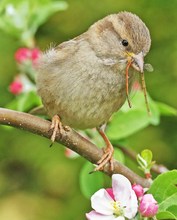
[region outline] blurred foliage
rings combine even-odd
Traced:
[[[30,92],[23,93],[13,99],[12,102],[11,102],[6,105],[6,109],[7,108],[20,111],[27,112],[33,108],[34,107],[39,106],[43,103],[41,103],[41,99],[36,95],[36,91],[28,91]]]
[[[110,123],[107,130],[109,138],[114,141],[116,140],[125,138],[129,136],[146,127],[151,124],[154,125],[158,125],[160,121],[160,112],[157,105],[155,101],[153,101],[148,95],[149,104],[151,111],[151,115],[148,116],[148,113],[145,105],[144,96],[142,92],[143,91],[137,91],[133,98],[132,99],[132,103],[133,107],[131,108],[130,109],[126,102],[121,109],[121,110],[116,113],[115,114],[110,122]],[[138,116],[138,121],[137,119]]]
[[[66,2],[59,1],[43,0],[37,0],[39,1],[31,0],[17,0],[13,1],[9,0],[2,0],[0,3],[0,18],[1,16],[0,25],[0,29],[6,32],[21,41],[21,43],[25,45],[30,47],[34,46],[34,36],[40,25],[47,21],[48,18],[55,12],[62,10],[66,10],[67,6]]]
[[[84,165],[80,174],[80,184],[81,190],[85,197],[89,199],[93,194],[94,193],[104,186],[104,174],[100,172],[96,172],[91,175],[88,175],[89,173],[93,171],[94,167],[90,162],[86,162]]]
[[[155,0],[119,0],[68,0],[67,3],[62,1],[40,0],[1,0],[0,5],[0,54],[1,58],[0,73],[0,106],[8,106],[22,111],[26,111],[33,106],[40,104],[40,100],[35,95],[35,91],[29,91],[28,95],[21,94],[14,99],[13,95],[9,93],[8,86],[18,71],[13,58],[15,51],[21,46],[32,46],[37,45],[44,50],[49,46],[51,42],[58,43],[76,36],[86,30],[95,21],[111,13],[116,13],[122,10],[130,11],[140,16],[150,29],[152,40],[152,47],[146,59],[154,68],[154,73],[146,73],[147,90],[152,98],[149,98],[153,116],[148,118],[144,102],[144,97],[138,91],[132,99],[133,108],[129,109],[126,103],[121,111],[113,116],[113,120],[110,124],[107,131],[113,143],[118,141],[139,151],[145,148],[150,148],[155,156],[155,160],[166,165],[170,168],[177,167],[176,157],[177,151],[177,121],[176,117],[168,117],[176,114],[177,103],[175,95],[177,91],[177,40],[176,36],[177,28],[177,1]],[[90,179],[87,175],[89,165],[85,168],[83,159],[79,158],[71,160],[64,156],[63,148],[55,146],[49,149],[50,141],[12,128],[9,132],[1,127],[0,132],[0,194],[0,220],[28,220],[32,219],[57,220],[84,219],[84,213],[90,210],[90,203],[82,195],[79,189],[79,174],[83,165],[82,174]],[[95,131],[87,131],[87,134],[102,146],[102,142]],[[117,157],[130,166],[136,168],[130,160],[126,159],[118,151]],[[87,192],[88,185],[84,184],[87,196],[92,192]],[[82,182],[88,182],[93,180],[82,178]],[[153,127],[159,124],[160,115],[162,115],[160,126]],[[109,181],[103,179],[104,184],[109,185]],[[56,13],[56,12],[67,8],[67,10]],[[131,119],[134,123],[129,123]],[[126,137],[126,141],[121,139]],[[49,18],[54,13],[56,14]]]

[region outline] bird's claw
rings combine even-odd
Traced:
[[[114,150],[111,148],[106,148],[105,150],[104,148],[104,153],[102,157],[101,158],[97,163],[98,166],[93,170],[96,171],[101,171],[103,170],[105,165],[109,162],[110,164],[110,169],[112,172],[114,168],[113,163],[113,154]]]
[[[52,123],[50,129],[50,130],[54,130],[53,131],[51,138],[52,143],[51,145],[55,142],[56,136],[59,131],[60,135],[62,135],[64,131],[64,128],[60,120],[60,117],[58,115],[54,115],[52,119]]]

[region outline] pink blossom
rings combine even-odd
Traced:
[[[114,174],[113,176],[112,174],[112,188],[106,189],[108,190],[102,189],[98,190],[91,198],[91,205],[94,210],[86,214],[87,219],[90,220],[125,220],[125,218],[130,219],[131,219],[136,215],[137,211],[138,203],[137,198],[134,191],[132,189],[131,184],[127,178],[122,175],[118,174]]]
[[[157,202],[154,198],[152,194],[145,194],[142,198],[140,202],[139,209],[140,212],[143,217],[152,217],[156,215],[158,211],[158,206]]]
[[[133,183],[132,188],[134,191],[137,197],[138,198],[142,197],[144,194],[144,190],[142,186],[138,184],[134,184]]]
[[[39,57],[41,52],[40,51],[38,48],[32,48],[34,49],[26,48],[20,48],[16,51],[15,55],[15,59],[18,63],[22,63],[28,60],[30,60],[34,63],[36,62]]]
[[[23,85],[21,81],[16,80],[12,82],[9,87],[9,90],[12,94],[17,95],[21,93],[23,89]]]

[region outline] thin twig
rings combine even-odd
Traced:
[[[15,111],[2,108],[0,108],[0,124],[4,125],[8,125],[14,127],[24,130],[28,131],[35,134],[40,135],[49,139],[50,139],[52,130],[51,132],[50,130],[51,122],[48,121],[30,114]],[[94,164],[102,157],[103,153],[103,151],[88,140],[72,129],[68,127],[68,129],[61,137],[58,133],[56,137],[56,142],[60,143],[66,146],[72,150],[76,152],[89,161]],[[132,183],[136,183],[140,184],[144,187],[149,187],[150,185],[149,181],[139,176],[131,170],[116,160],[114,163],[114,170],[112,173],[109,168],[109,164],[106,165],[103,171],[105,173],[110,176],[114,173],[118,173],[122,174],[128,178]]]

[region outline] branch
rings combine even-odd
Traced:
[[[26,113],[0,108],[0,124],[15,127],[50,139],[52,132],[50,130],[51,122],[35,116]],[[72,150],[76,152],[89,161],[94,164],[96,164],[103,154],[103,151],[88,140],[72,129],[70,127],[61,137],[58,133],[56,137],[56,142],[57,142],[66,146]],[[110,176],[114,173],[119,173],[125,176],[133,183],[141,184],[144,187],[149,187],[150,185],[149,181],[139,176],[128,168],[116,160],[114,163],[114,170],[112,173],[109,168],[109,164],[106,165],[103,172]]]

